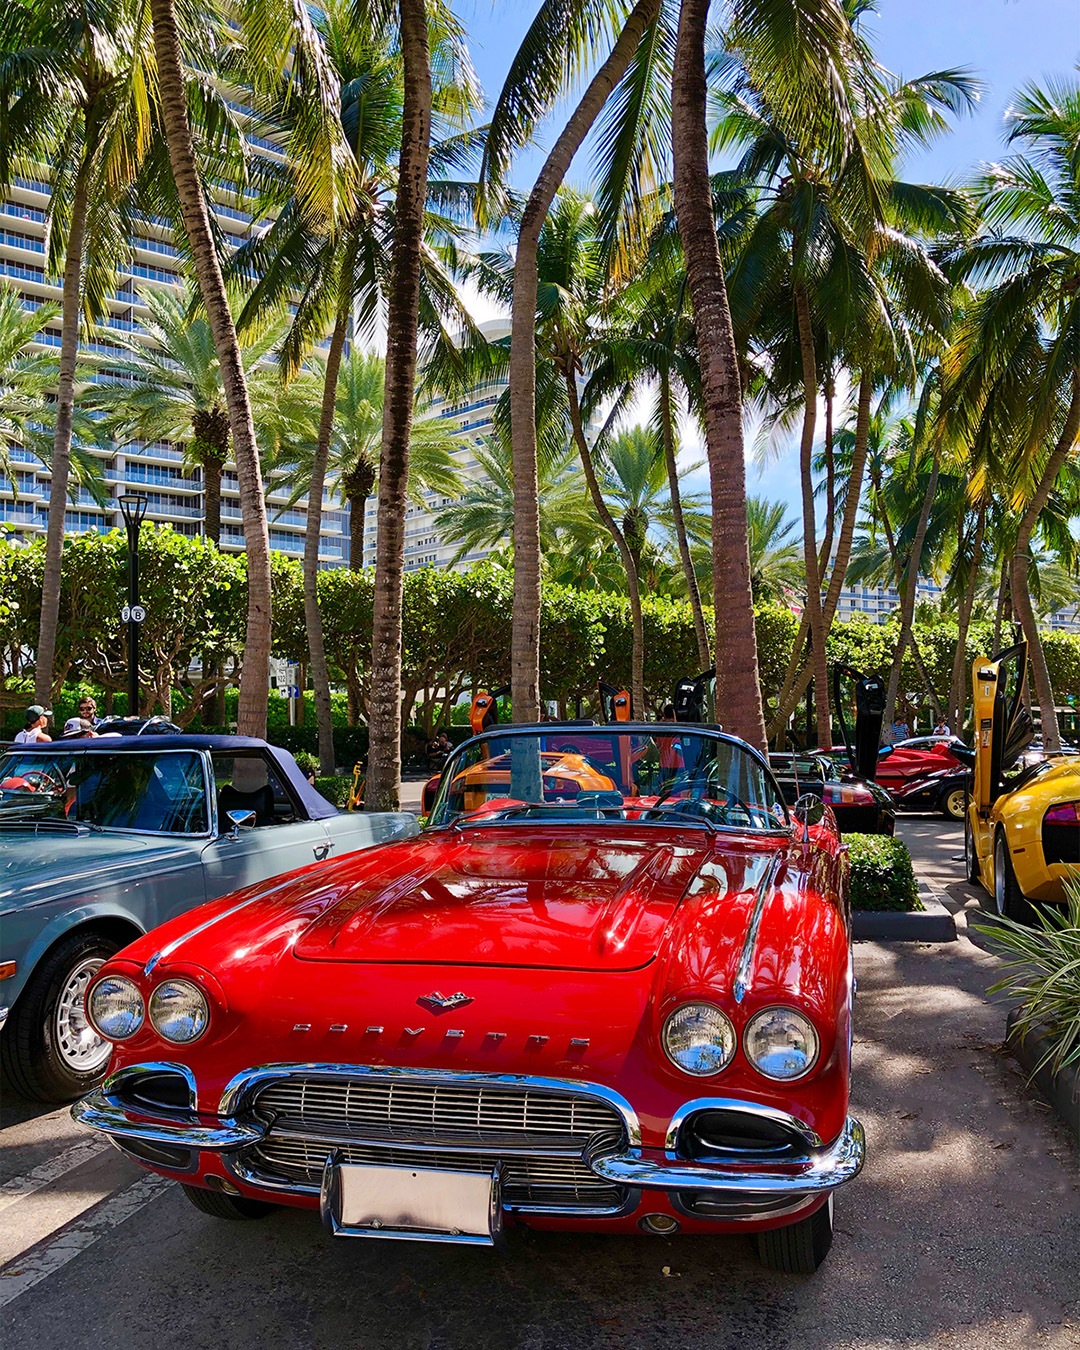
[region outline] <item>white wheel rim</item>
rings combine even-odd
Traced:
[[[1005,912],[1005,866],[1004,849],[1000,839],[995,847],[994,862],[994,893],[995,907],[998,914],[1003,916]]]
[[[70,970],[59,994],[53,1017],[53,1026],[57,1051],[65,1066],[73,1072],[84,1075],[100,1072],[107,1064],[111,1051],[111,1044],[99,1037],[90,1025],[86,1016],[84,1004],[86,992],[91,982],[104,963],[104,957],[85,958]]]
[[[946,802],[947,809],[950,815],[957,819],[962,819],[964,812],[964,802],[965,794],[962,788],[950,793]]]

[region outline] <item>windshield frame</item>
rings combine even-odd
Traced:
[[[196,840],[218,838],[216,791],[211,791],[212,778],[210,772],[209,755],[201,749],[190,746],[159,748],[137,747],[133,743],[129,748],[117,749],[114,744],[102,746],[75,746],[69,741],[66,748],[62,738],[48,744],[20,747],[13,744],[0,751],[0,780],[4,776],[2,769],[4,760],[11,756],[19,755],[20,750],[30,751],[32,758],[45,760],[51,757],[70,757],[81,759],[91,756],[112,755],[155,757],[183,754],[196,756],[201,766],[204,793],[207,804],[208,830],[181,833],[108,825],[93,825],[92,833],[134,835],[166,840]],[[77,828],[91,830],[88,822],[66,822]],[[0,824],[4,815],[0,812]],[[127,738],[133,742],[136,738]]]
[[[649,737],[691,735],[728,745],[749,756],[766,777],[784,814],[784,821],[773,828],[738,826],[689,817],[648,823],[674,828],[702,828],[714,833],[750,835],[763,838],[783,836],[791,833],[792,816],[766,757],[745,741],[707,725],[670,722],[625,722],[605,723],[556,721],[523,725],[497,724],[456,746],[444,765],[425,829],[436,830],[459,828],[510,826],[524,822],[521,815],[482,817],[458,816],[451,820],[433,823],[446,798],[455,767],[467,751],[481,743],[512,738],[565,734],[641,735]],[[639,820],[598,815],[595,819],[543,821],[542,817],[534,818],[531,823],[578,828],[583,824],[612,826],[618,828],[639,827]]]

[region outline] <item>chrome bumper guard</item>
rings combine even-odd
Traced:
[[[808,1153],[805,1158],[786,1163],[783,1171],[750,1164],[732,1166],[728,1163],[671,1159],[655,1161],[634,1148],[619,1154],[586,1159],[596,1175],[610,1182],[642,1189],[671,1191],[690,1190],[718,1193],[805,1196],[831,1191],[853,1179],[861,1169],[865,1156],[865,1135],[861,1122],[848,1116],[843,1130],[831,1145]]]
[[[205,1124],[192,1114],[179,1112],[174,1116],[137,1112],[99,1087],[72,1106],[71,1113],[76,1122],[101,1132],[118,1141],[130,1140],[202,1150],[228,1152],[253,1145],[265,1137],[269,1126],[260,1122],[222,1118],[216,1125]]]

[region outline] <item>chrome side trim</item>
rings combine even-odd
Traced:
[[[816,1200],[816,1195],[796,1196],[778,1204],[775,1199],[764,1201],[764,1208],[755,1208],[755,1198],[741,1204],[732,1203],[730,1212],[719,1212],[712,1214],[702,1214],[684,1199],[686,1192],[668,1192],[668,1200],[677,1213],[689,1218],[731,1224],[747,1224],[793,1215],[804,1209]]]
[[[632,1149],[618,1155],[601,1156],[587,1159],[590,1168],[596,1175],[613,1184],[664,1190],[700,1190],[734,1194],[774,1196],[783,1194],[808,1196],[832,1190],[853,1179],[861,1169],[865,1155],[865,1139],[862,1123],[849,1116],[844,1128],[834,1143],[813,1156],[809,1166],[797,1171],[777,1171],[748,1166],[742,1167],[704,1163],[657,1161],[643,1156],[640,1149]]]
[[[775,854],[767,866],[758,885],[753,910],[733,984],[733,992],[736,1003],[741,1004],[750,987],[750,979],[757,938],[766,900],[772,889],[772,884],[780,863],[780,854]]]
[[[640,1147],[641,1137],[639,1121],[629,1102],[617,1092],[595,1083],[530,1075],[457,1072],[424,1068],[320,1063],[283,1063],[259,1066],[236,1075],[227,1085],[221,1097],[219,1114],[226,1117],[237,1117],[249,1103],[256,1090],[275,1080],[303,1075],[329,1077],[361,1077],[396,1080],[410,1080],[452,1086],[530,1088],[603,1101],[617,1111],[625,1125],[629,1148]]]
[[[76,1122],[106,1134],[115,1141],[127,1139],[198,1149],[225,1151],[249,1146],[260,1141],[269,1128],[261,1122],[242,1123],[231,1119],[222,1119],[218,1125],[205,1125],[196,1119],[178,1114],[172,1117],[163,1114],[145,1115],[134,1112],[106,1094],[99,1088],[72,1106],[71,1113]]]
[[[4,1006],[0,1008],[0,1029],[2,1029],[6,1023],[10,1014],[10,1007]]]
[[[805,1139],[808,1149],[819,1149],[823,1142],[818,1134],[798,1118],[779,1109],[760,1103],[731,1098],[698,1098],[684,1103],[673,1116],[667,1130],[665,1142],[666,1154],[671,1161],[677,1159],[677,1143],[680,1130],[688,1117],[700,1111],[734,1111],[766,1120],[798,1133]]]

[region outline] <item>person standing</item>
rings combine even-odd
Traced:
[[[31,705],[26,711],[24,728],[16,734],[14,739],[16,743],[29,744],[44,742],[51,742],[52,738],[47,732],[48,720],[52,715],[52,710],[47,709],[40,705]]]
[[[951,737],[951,729],[942,715],[937,721],[933,729],[932,735],[936,738],[947,739]]]
[[[79,700],[77,707],[77,715],[67,720],[64,725],[63,734],[67,736],[96,736],[96,727],[98,720],[96,716],[96,705],[94,699],[88,696]]]

